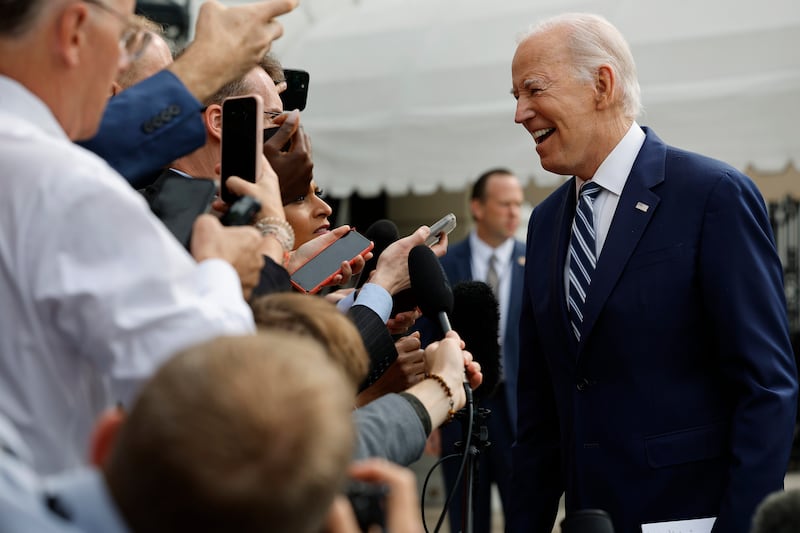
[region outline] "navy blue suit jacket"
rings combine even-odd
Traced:
[[[667,146],[646,128],[646,139],[624,187],[588,293],[580,344],[570,331],[565,297],[564,268],[575,205],[575,181],[571,179],[536,207],[529,224],[525,281],[520,328],[519,414],[517,440],[513,450],[515,488],[511,531],[551,532],[560,493],[566,489],[566,509],[597,508],[610,512],[616,533],[639,533],[640,523],[718,516],[714,531],[747,533],[755,506],[770,492],[781,489],[791,446],[797,401],[796,368],[789,339],[781,269],[764,203],[754,184],[740,172],[718,161]]]
[[[506,329],[503,341],[503,368],[506,381],[505,392],[508,411],[512,428],[516,428],[516,421],[517,407],[516,403],[517,389],[516,384],[519,365],[519,349],[518,326],[520,315],[524,268],[525,247],[523,243],[515,240],[511,266],[511,289],[506,321]],[[470,240],[467,238],[449,247],[448,252],[440,261],[451,285],[474,279],[471,268],[471,251]]]
[[[153,76],[134,85],[111,98],[104,112],[98,132],[92,139],[79,143],[104,159],[137,189],[147,186],[157,178],[164,166],[204,145],[206,141],[206,132],[201,116],[202,105],[173,73],[167,70],[163,70]]]

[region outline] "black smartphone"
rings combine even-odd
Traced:
[[[219,219],[223,226],[242,226],[251,224],[255,215],[261,210],[261,204],[255,198],[248,196],[243,196],[234,202],[227,212]]]
[[[307,103],[308,89],[310,80],[310,76],[308,72],[303,70],[287,69],[283,70],[285,80],[287,84],[287,89],[280,94],[284,111],[290,111],[297,109],[301,111],[305,109]]]
[[[291,283],[297,290],[307,293],[316,293],[335,276],[340,273],[341,263],[345,261],[351,261],[368,253],[373,248],[373,243],[367,238],[355,231],[351,231],[329,245],[303,265],[291,275]]]
[[[211,204],[216,192],[216,186],[214,181],[206,179],[194,179],[178,175],[168,175],[162,177],[142,192],[154,213],[186,249],[190,249],[191,237],[193,225],[198,216],[210,211]]]
[[[261,170],[263,126],[263,100],[258,94],[239,97],[232,97],[224,100],[222,106],[221,163],[221,199],[231,205],[239,197],[227,189],[226,182],[228,177],[236,176],[254,183]]]

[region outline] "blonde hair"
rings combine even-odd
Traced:
[[[311,337],[322,344],[333,361],[343,369],[356,390],[367,374],[369,369],[369,357],[360,334],[354,324],[331,303],[321,297],[304,295],[293,293],[277,293],[257,299],[251,303],[255,320],[261,330],[285,330]]]
[[[318,532],[335,494],[340,490],[353,449],[354,433],[351,417],[352,401],[343,372],[331,363],[318,342],[286,332],[273,331],[252,336],[220,338],[185,351],[171,359],[146,384],[123,425],[105,470],[109,488],[115,501],[133,531],[153,533],[172,531],[253,533],[267,531]]]

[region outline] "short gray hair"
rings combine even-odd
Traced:
[[[589,82],[595,80],[598,67],[604,64],[611,66],[619,81],[624,112],[627,117],[634,119],[642,112],[641,92],[635,63],[629,45],[619,30],[602,16],[586,13],[568,13],[549,18],[533,25],[519,39],[519,43],[534,35],[538,35],[557,28],[566,28],[569,34],[567,46],[572,58],[576,78]]]

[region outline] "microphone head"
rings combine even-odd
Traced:
[[[751,533],[787,533],[800,531],[800,490],[794,489],[783,491],[778,491],[769,495],[761,502],[757,508],[752,521]]]
[[[390,220],[386,219],[382,219],[375,222],[365,231],[364,236],[375,243],[372,251],[373,257],[365,263],[365,266],[360,275],[356,288],[360,288],[368,279],[370,274],[376,267],[378,259],[382,252],[390,245],[399,239],[399,232],[397,226]]]
[[[453,288],[453,312],[451,316],[451,325],[465,343],[466,349],[481,366],[484,381],[474,392],[475,399],[486,398],[493,395],[500,377],[500,348],[498,343],[500,314],[498,302],[492,290],[486,283],[478,281],[458,282]]]
[[[419,307],[425,317],[435,324],[439,324],[439,313],[444,312],[449,315],[453,308],[453,294],[449,282],[437,256],[428,246],[418,245],[411,250],[408,256],[408,265],[410,282]]]
[[[614,529],[610,517],[605,511],[597,509],[584,509],[571,512],[563,519],[560,525],[562,533],[614,533]]]

